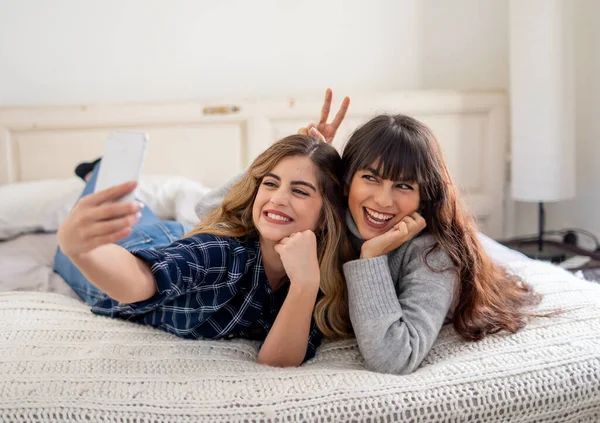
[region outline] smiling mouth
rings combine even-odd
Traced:
[[[379,229],[385,228],[388,224],[395,216],[394,214],[381,213],[366,207],[363,207],[363,211],[365,222],[370,226],[374,228]]]
[[[291,218],[280,214],[267,211],[266,210],[263,214],[263,215],[268,222],[276,224],[283,225],[292,223],[295,220]]]

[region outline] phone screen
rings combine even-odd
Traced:
[[[104,154],[101,161],[95,188],[96,192],[130,181],[139,181],[139,177],[144,159],[148,138],[146,134],[142,133],[126,132],[112,132],[106,142]],[[118,200],[122,202],[134,201],[136,192],[133,192]]]

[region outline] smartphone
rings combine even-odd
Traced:
[[[139,181],[140,174],[144,159],[148,140],[148,135],[144,133],[126,132],[117,131],[110,134],[106,142],[104,154],[100,163],[95,189],[96,192],[130,181]],[[119,202],[126,202],[135,201],[137,188],[135,191],[117,200]]]

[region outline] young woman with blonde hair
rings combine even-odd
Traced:
[[[82,197],[58,231],[59,249],[56,256],[55,269],[92,308],[92,312],[154,326],[184,338],[229,338],[240,337],[264,341],[258,355],[257,362],[278,366],[295,366],[312,357],[323,336],[332,339],[346,338],[351,332],[341,265],[350,248],[343,224],[342,168],[340,156],[333,147],[307,136],[293,135],[275,143],[255,160],[244,177],[230,190],[221,207],[185,236],[183,226],[177,223],[161,221],[137,203],[117,203],[113,201],[134,190],[135,184],[125,184],[93,194],[96,170],[88,181]]]

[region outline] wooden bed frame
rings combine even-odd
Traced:
[[[272,142],[317,119],[322,103],[321,97],[262,100],[101,105],[0,108],[0,184],[71,177],[75,163],[101,155],[104,141],[111,130],[120,129],[148,132],[150,141],[143,174],[175,174],[191,178],[209,186],[215,186],[239,172]],[[419,118],[431,127],[440,141],[452,175],[464,193],[466,202],[478,220],[481,230],[492,237],[499,238],[509,235],[512,228],[510,216],[513,203],[506,199],[508,143],[507,102],[504,93],[423,92],[417,91],[355,96],[335,143],[340,149],[352,130],[375,114],[381,112],[405,113]]]

